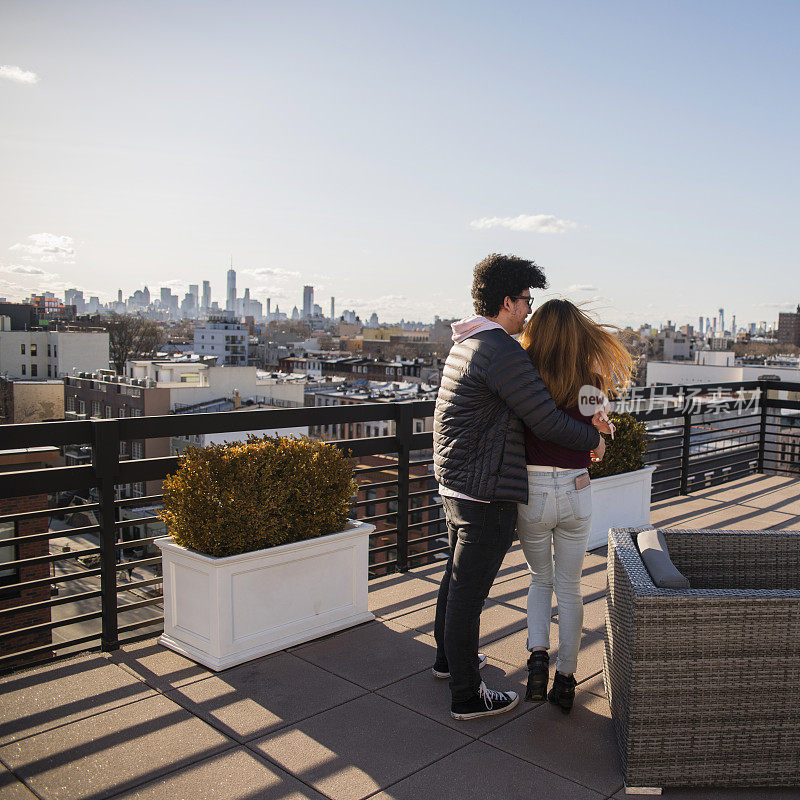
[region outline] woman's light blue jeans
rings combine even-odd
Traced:
[[[550,648],[551,597],[555,591],[558,607],[559,643],[556,669],[564,675],[576,672],[583,619],[583,608],[580,583],[585,552],[590,531],[592,507],[590,486],[575,490],[575,477],[587,473],[586,469],[560,470],[550,467],[528,466],[528,504],[519,504],[518,511],[517,531],[530,572],[530,583],[527,613],[529,650],[539,647]]]

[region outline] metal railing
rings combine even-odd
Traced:
[[[393,435],[348,438],[334,442],[358,460],[359,495],[353,505],[354,517],[377,524],[370,545],[370,574],[400,571],[444,557],[448,546],[442,511],[432,473],[432,432],[415,432],[415,421],[432,417],[434,401],[410,401],[337,406],[191,414],[2,426],[2,450],[51,447],[91,446],[92,463],[0,473],[0,503],[15,502],[10,513],[0,513],[0,525],[14,530],[0,544],[15,551],[0,566],[0,671],[83,649],[113,650],[125,643],[153,636],[163,624],[159,551],[152,544],[163,532],[146,530],[161,523],[157,515],[162,497],[156,492],[138,497],[121,497],[121,488],[160,480],[177,468],[177,456],[120,460],[120,442],[266,429],[337,426],[346,433],[370,423],[387,422],[394,427]],[[710,386],[668,386],[638,390],[633,414],[648,426],[648,447],[644,463],[657,465],[651,494],[654,501],[759,472],[800,474],[800,401],[779,397],[779,392],[800,392],[800,384],[754,381]],[[731,409],[730,404],[756,397],[759,403]],[[138,537],[126,536],[133,525],[140,529]],[[72,516],[71,525],[58,519]]]

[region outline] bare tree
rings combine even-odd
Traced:
[[[137,316],[113,314],[106,324],[110,339],[110,358],[116,372],[121,375],[124,371],[126,360],[137,357],[149,358],[155,354],[164,341],[164,331],[155,321]]]

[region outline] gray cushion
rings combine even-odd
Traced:
[[[652,529],[640,532],[637,537],[637,542],[643,563],[656,587],[678,589],[691,587],[687,578],[679,571],[671,561],[664,536],[660,531]]]

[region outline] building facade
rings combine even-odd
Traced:
[[[30,330],[26,331],[0,331],[0,374],[12,379],[32,379],[61,378],[74,372],[90,372],[109,369],[109,334],[105,332],[91,332]]]
[[[217,365],[247,366],[247,350],[249,334],[246,326],[228,319],[220,318],[209,318],[203,325],[195,328],[194,333],[194,353],[202,357],[216,356]]]

